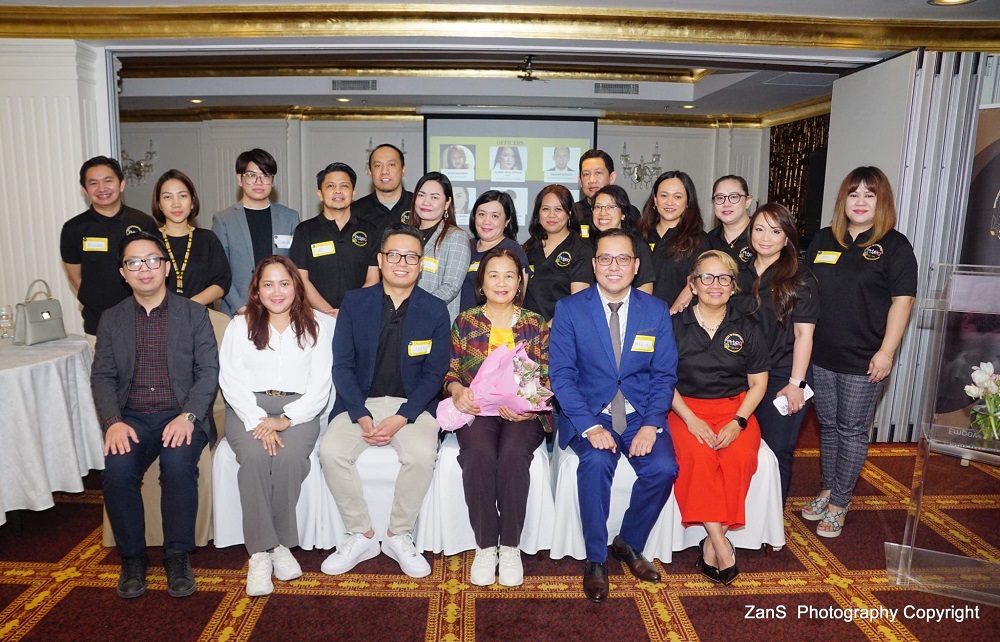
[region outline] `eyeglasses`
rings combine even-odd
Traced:
[[[731,285],[734,281],[735,277],[730,274],[720,274],[702,273],[694,276],[698,279],[702,282],[701,283],[707,286],[718,280],[719,284],[724,287]]]
[[[732,204],[736,204],[740,203],[742,199],[746,198],[747,194],[739,194],[734,193],[730,194],[715,194],[712,199],[715,204],[720,205],[724,204],[727,201]]]
[[[417,265],[420,261],[422,257],[420,254],[412,253],[408,253],[404,254],[397,251],[391,251],[387,252],[381,252],[389,264],[398,264],[402,258],[407,265]]]
[[[122,263],[126,269],[131,272],[135,272],[140,270],[144,263],[149,270],[155,270],[159,268],[164,260],[164,257],[158,256],[148,257],[144,259],[136,258],[126,260]]]
[[[594,205],[592,208],[594,212],[599,212],[606,211],[610,213],[613,213],[620,208],[617,205],[611,204],[609,205]]]
[[[626,267],[630,265],[636,257],[628,255],[619,255],[601,254],[596,257],[597,263],[602,266],[610,266],[613,261],[618,263],[619,266]]]
[[[268,174],[260,174],[253,172],[244,172],[241,177],[247,182],[252,184],[257,183],[267,185],[271,184],[273,180],[273,176]]]

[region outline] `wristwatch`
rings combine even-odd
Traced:
[[[806,380],[802,379],[797,379],[790,377],[788,382],[796,386],[801,389],[805,389],[807,385]]]
[[[748,424],[746,419],[738,415],[735,415],[734,419],[740,427],[741,431],[746,429]]]
[[[182,414],[182,417],[188,421],[193,424],[196,423],[197,417],[194,413],[187,412]]]

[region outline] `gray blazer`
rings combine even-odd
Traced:
[[[229,261],[232,273],[232,285],[221,303],[221,311],[232,317],[247,302],[249,286],[255,266],[252,243],[245,210],[242,203],[237,203],[213,215],[212,230],[221,242]],[[277,203],[270,203],[272,235],[293,235],[295,228],[300,222],[298,212]],[[277,248],[272,239],[272,249],[275,254],[288,256],[288,248]]]
[[[208,419],[217,388],[219,368],[217,344],[206,307],[168,291],[167,326],[167,370],[173,393],[181,407],[181,413],[191,412],[197,416],[196,427],[208,435],[210,444],[214,444],[216,437],[214,425]],[[133,378],[136,357],[135,300],[132,296],[104,312],[100,320],[97,332],[97,341],[91,376],[92,393],[102,428],[107,429],[106,421],[120,414],[126,405]]]

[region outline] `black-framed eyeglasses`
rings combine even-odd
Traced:
[[[613,261],[618,263],[619,266],[626,267],[632,263],[636,257],[628,255],[619,255],[601,254],[596,257],[597,263],[602,266],[610,266]]]
[[[619,209],[618,205],[612,204],[607,205],[594,205],[592,208],[594,212],[606,211],[610,213],[613,213]]]
[[[389,264],[398,264],[402,258],[407,265],[416,265],[420,262],[422,255],[414,253],[406,253],[406,254],[391,250],[387,252],[380,252],[386,259]]]
[[[165,258],[160,256],[155,256],[153,257],[128,259],[123,262],[123,266],[130,272],[135,272],[140,270],[144,263],[149,270],[155,270],[160,267]]]
[[[252,184],[255,183],[260,183],[266,185],[272,184],[273,176],[268,174],[252,172],[245,172],[241,175],[245,181]]]
[[[727,201],[734,205],[739,203],[749,195],[732,193],[730,194],[715,194],[712,199],[715,204],[720,205],[724,204]]]
[[[703,273],[695,275],[695,276],[701,283],[707,286],[718,280],[719,284],[724,287],[731,285],[736,278],[730,274],[720,274]]]

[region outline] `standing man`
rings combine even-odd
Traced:
[[[196,589],[188,554],[195,549],[195,521],[198,503],[198,461],[204,447],[215,440],[215,431],[208,418],[216,391],[219,367],[216,341],[206,307],[168,291],[165,281],[170,268],[161,236],[138,231],[122,240],[117,251],[121,275],[132,288],[133,295],[107,311],[100,320],[91,379],[93,397],[105,435],[105,470],[102,477],[105,506],[122,563],[117,590],[121,598],[135,598],[145,593],[147,564],[143,502],[140,490],[143,474],[158,456],[160,461],[161,506],[164,536],[164,559],[169,596],[189,597]]]
[[[356,172],[346,163],[335,162],[330,164],[317,174],[317,195],[323,204],[320,214],[299,224],[296,228],[289,256],[298,268],[303,279],[308,303],[318,311],[336,318],[343,296],[347,291],[375,284],[379,279],[376,240],[378,231],[375,226],[353,215],[351,210],[356,178]]]
[[[583,581],[584,592],[590,601],[603,602],[609,593],[606,565],[611,487],[619,456],[625,453],[638,478],[633,486],[630,504],[611,549],[613,557],[626,563],[635,578],[658,583],[661,574],[641,554],[650,532],[670,494],[678,469],[666,420],[673,399],[678,358],[667,304],[631,287],[639,262],[634,239],[621,229],[611,229],[600,235],[593,263],[597,284],[557,303],[550,338],[550,379],[561,409],[557,425],[560,448],[572,448],[579,458],[578,479],[579,504],[588,560]]]
[[[590,149],[582,155],[579,162],[580,169],[579,180],[582,199],[574,204],[574,210],[577,220],[581,226],[581,237],[589,238],[592,232],[597,233],[593,228],[593,212],[592,207],[596,193],[602,188],[615,183],[616,175],[612,158],[604,150]],[[631,204],[627,217],[634,230],[640,219],[640,212],[635,206]]]
[[[151,217],[138,210],[125,206],[122,199],[125,188],[124,176],[118,160],[104,156],[98,156],[85,161],[80,170],[80,183],[91,203],[91,208],[66,222],[61,231],[60,250],[64,268],[72,288],[77,291],[77,297],[82,307],[85,334],[96,335],[99,321],[103,312],[129,297],[131,293],[128,285],[119,274],[118,245],[127,234],[138,231],[157,233],[157,224]]]
[[[254,268],[261,259],[274,254],[288,256],[294,231],[299,222],[299,214],[294,210],[270,201],[277,164],[272,155],[265,150],[256,148],[239,154],[235,165],[237,180],[243,194],[241,201],[213,215],[212,230],[222,243],[232,271],[232,285],[221,303],[221,310],[231,317],[246,305],[249,287]]]
[[[402,181],[405,175],[405,164],[403,152],[393,145],[382,143],[373,150],[368,161],[368,169],[375,189],[372,193],[357,200],[352,209],[357,217],[372,224],[379,232],[393,223],[405,222],[408,218],[414,195],[403,188]]]
[[[450,364],[450,318],[444,302],[416,286],[423,259],[423,240],[418,229],[397,222],[384,231],[378,261],[383,283],[346,293],[333,342],[333,378],[337,394],[331,421],[319,447],[322,471],[351,537],[321,564],[323,573],[336,575],[348,572],[359,562],[378,556],[379,550],[355,461],[366,448],[390,445],[396,450],[401,466],[396,483],[389,528],[380,550],[398,562],[403,572],[412,577],[424,577],[432,572],[427,560],[414,549],[412,531],[431,479],[437,455],[438,424],[434,417],[438,396]]]

